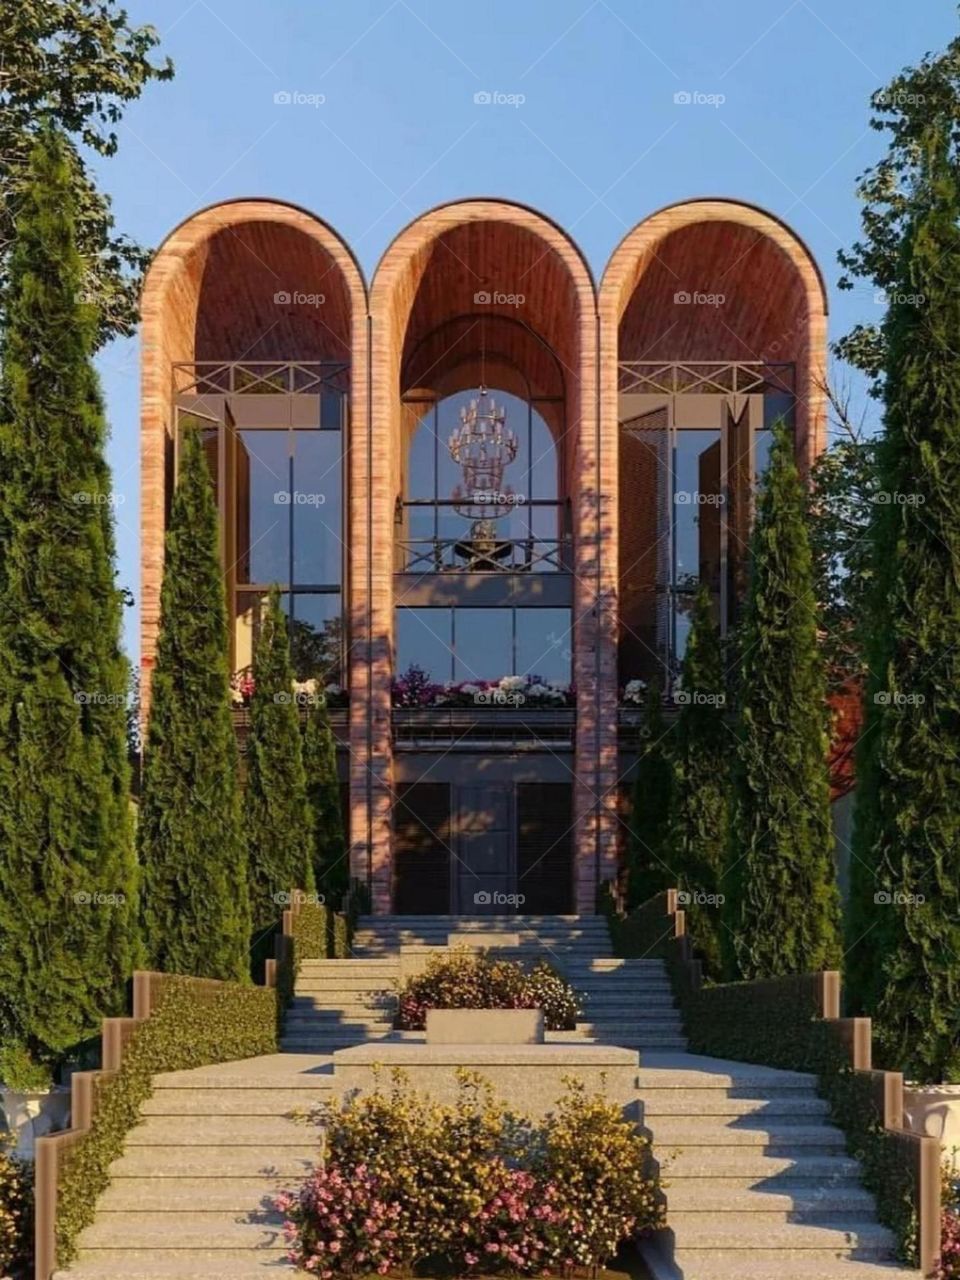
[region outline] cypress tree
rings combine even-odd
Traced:
[[[343,895],[349,886],[349,865],[341,806],[335,742],[325,702],[318,698],[311,702],[303,734],[303,759],[308,798],[313,816],[312,863],[317,890],[323,895],[328,906],[338,910]]]
[[[633,787],[630,832],[630,849],[627,880],[627,908],[632,909],[666,888],[676,887],[669,853],[669,829],[674,780],[673,767],[667,744],[668,729],[663,718],[660,691],[652,683],[648,691],[642,743],[639,751]]]
[[[9,1052],[47,1066],[99,1028],[100,1017],[123,1011],[125,981],[136,962],[136,890],[126,738],[128,667],[119,645],[123,596],[115,581],[111,482],[105,459],[106,427],[98,382],[92,362],[98,323],[97,309],[83,302],[86,275],[76,244],[74,189],[70,153],[54,129],[45,125],[31,156],[29,179],[19,207],[8,292],[0,396],[0,980],[0,1016]]]
[[[286,624],[277,588],[271,589],[254,655],[254,692],[251,704],[251,726],[247,746],[247,776],[244,805],[244,822],[249,842],[253,927],[259,930],[274,925],[285,893],[313,885],[312,845],[314,821],[307,795],[298,712],[293,692],[293,678]]]
[[[675,778],[670,826],[670,861],[675,869],[677,887],[690,895],[686,905],[690,936],[710,977],[719,977],[721,969],[721,924],[719,906],[728,835],[729,782],[733,740],[724,720],[727,702],[720,632],[713,618],[709,592],[702,585],[696,596],[689,636],[682,663],[681,688],[677,696],[681,707],[674,735]]]
[[[241,820],[238,755],[230,708],[227,607],[218,543],[218,519],[210,475],[198,429],[188,428],[183,433],[179,472],[166,539],[157,652],[144,763],[138,840],[143,879],[143,931],[151,966],[161,971],[239,981],[248,977],[250,928],[246,849]]]
[[[913,209],[901,247],[899,278],[885,321],[885,420],[879,455],[880,493],[873,533],[873,560],[878,583],[872,618],[865,731],[861,741],[848,940],[848,978],[857,1010],[874,1015],[879,1056],[884,1064],[925,1080],[960,1079],[960,759],[960,365],[955,343],[960,327],[960,286],[956,251],[960,201],[946,141],[933,131],[924,139],[922,172],[911,197]]]
[[[742,626],[737,728],[738,748],[734,777],[729,868],[725,878],[727,922],[724,938],[732,973],[747,979],[796,974],[837,966],[840,959],[839,894],[834,870],[827,755],[828,749],[825,674],[818,644],[811,550],[805,518],[805,491],[795,462],[791,438],[781,423],[776,430],[769,466],[760,488],[751,546],[751,578]]]

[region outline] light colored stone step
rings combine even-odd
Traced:
[[[151,1212],[177,1214],[188,1211],[247,1213],[267,1207],[266,1202],[292,1185],[289,1177],[220,1177],[219,1164],[216,1169],[211,1168],[207,1177],[162,1178],[144,1177],[114,1178],[98,1202],[97,1215],[111,1216],[141,1211],[149,1204]]]
[[[745,1215],[741,1217],[727,1214],[692,1214],[678,1212],[671,1215],[670,1226],[678,1241],[674,1257],[682,1267],[685,1257],[705,1251],[735,1251],[744,1257],[758,1252],[763,1253],[774,1265],[778,1251],[816,1250],[834,1254],[856,1251],[858,1255],[891,1257],[894,1244],[893,1233],[878,1223],[851,1223],[848,1227],[824,1226],[807,1223],[781,1223],[768,1221],[765,1217],[754,1222]],[[692,1244],[678,1244],[681,1239]]]
[[[83,1250],[77,1263],[67,1271],[57,1271],[53,1280],[268,1280],[272,1277],[288,1276],[293,1280],[300,1274],[286,1259],[285,1250],[275,1248],[260,1250],[192,1250],[161,1252],[153,1250],[126,1250],[119,1255],[117,1250]]]
[[[765,1095],[772,1090],[807,1090],[816,1097],[817,1078],[810,1074],[785,1071],[744,1064],[734,1073],[719,1071],[714,1073],[695,1069],[664,1069],[658,1065],[644,1064],[638,1075],[638,1089],[677,1089],[681,1090],[704,1089],[748,1091]],[[691,1055],[683,1055],[689,1060]]]
[[[683,1270],[663,1254],[667,1251],[657,1236],[640,1243],[640,1252],[653,1280],[921,1280],[921,1273],[881,1259],[861,1261],[846,1257],[825,1257],[822,1252],[799,1251],[795,1253],[781,1252],[774,1254],[772,1261],[753,1253],[748,1255],[727,1252],[684,1250]]]
[[[767,1154],[761,1149],[728,1147],[714,1148],[691,1146],[682,1149],[659,1147],[655,1144],[655,1155],[660,1164],[662,1174],[673,1182],[683,1178],[734,1179],[742,1185],[755,1185],[758,1181],[767,1184],[772,1177],[785,1176],[819,1185],[827,1181],[851,1179],[859,1183],[860,1170],[857,1161],[845,1155],[824,1155],[815,1153],[789,1156]]]
[[[668,1116],[721,1116],[734,1117],[752,1115],[760,1117],[825,1116],[829,1114],[829,1105],[826,1100],[804,1092],[793,1095],[786,1093],[773,1097],[749,1098],[731,1097],[723,1090],[671,1090],[659,1089],[644,1091],[641,1101],[645,1115],[650,1118]]]
[[[653,1129],[655,1146],[659,1149],[676,1148],[746,1146],[778,1149],[810,1147],[845,1150],[845,1139],[842,1131],[831,1125],[801,1122],[787,1124],[776,1118],[767,1124],[752,1117],[726,1125],[712,1117],[666,1117],[659,1118]]]
[[[699,1213],[769,1214],[824,1218],[839,1214],[857,1215],[867,1220],[875,1220],[875,1208],[872,1196],[863,1187],[853,1183],[812,1185],[793,1181],[786,1177],[755,1188],[732,1185],[723,1180],[713,1184],[700,1179],[672,1179],[667,1190],[668,1220],[672,1222],[675,1214],[682,1212]]]
[[[295,985],[295,996],[299,997],[314,994],[333,997],[342,994],[356,993],[360,995],[393,995],[396,987],[384,983],[381,979],[354,978],[332,979],[307,976],[300,977]]]
[[[255,1210],[250,1213],[236,1213],[228,1211],[184,1211],[178,1216],[175,1230],[171,1230],[171,1222],[168,1214],[142,1211],[100,1217],[82,1232],[78,1242],[79,1248],[123,1251],[152,1249],[178,1252],[194,1249],[218,1250],[282,1248],[285,1242],[282,1229],[283,1217],[276,1211]]]
[[[159,1089],[141,1105],[141,1114],[145,1116],[286,1116],[292,1112],[304,1110],[322,1101],[332,1088],[333,1080],[332,1075],[325,1080],[323,1088],[310,1090],[273,1088],[183,1089]]]
[[[219,1179],[242,1178],[279,1177],[292,1180],[292,1184],[308,1175],[318,1161],[319,1131],[314,1135],[308,1127],[301,1127],[301,1145],[221,1146],[180,1145],[128,1147],[111,1167],[111,1179],[142,1178],[173,1179],[210,1177],[213,1169]]]
[[[270,1145],[277,1148],[289,1146],[298,1147],[309,1141],[309,1130],[303,1125],[279,1115],[237,1117],[229,1115],[195,1117],[188,1125],[175,1115],[150,1115],[129,1132],[126,1139],[126,1150],[130,1151],[139,1147],[198,1146],[207,1148],[242,1147],[260,1148]]]

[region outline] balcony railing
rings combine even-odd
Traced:
[[[393,713],[394,740],[397,747],[409,749],[443,746],[447,750],[560,750],[573,748],[577,712],[572,708],[535,709],[475,707],[435,708],[394,708]]]
[[[349,363],[335,361],[259,361],[244,360],[182,362],[173,364],[173,395],[290,395],[319,394],[326,389],[343,393],[349,390]]]
[[[623,393],[743,395],[777,393],[795,394],[795,366],[791,363],[775,363],[759,361],[667,362],[644,361],[620,361],[619,366],[619,391]]]
[[[570,573],[572,540],[568,538],[549,539],[535,538],[493,538],[482,541],[465,537],[399,538],[396,542],[396,572],[413,574],[434,573]]]

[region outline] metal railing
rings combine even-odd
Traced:
[[[671,362],[641,361],[618,361],[619,389],[621,393],[682,394],[742,394],[795,393],[796,384],[794,363],[755,361],[713,361]]]
[[[418,748],[442,745],[448,748],[465,750],[492,749],[527,750],[568,748],[573,747],[577,713],[574,707],[532,709],[525,705],[521,708],[465,707],[409,708],[394,708],[392,715],[394,741],[398,748]]]
[[[201,361],[173,363],[173,395],[318,394],[325,390],[346,393],[349,389],[349,363],[340,361]]]
[[[467,534],[459,537],[401,538],[396,539],[396,572],[416,574],[429,573],[563,573],[571,571],[572,538],[545,539],[536,537],[473,539]]]

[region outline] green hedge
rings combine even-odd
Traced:
[[[661,892],[626,915],[619,912],[610,883],[606,881],[599,890],[598,910],[607,917],[614,955],[627,958],[669,959],[673,953],[673,923],[667,912],[667,892]]]
[[[293,918],[293,932],[288,954],[279,966],[277,978],[278,998],[278,1012],[281,1016],[292,998],[301,963],[305,960],[331,958],[343,959],[351,957],[353,929],[356,917],[356,911],[336,912],[324,905],[315,902],[301,901]]]
[[[109,1183],[109,1167],[121,1155],[128,1132],[139,1121],[141,1104],[152,1095],[152,1078],[159,1073],[188,1069],[277,1052],[277,993],[265,988],[171,976],[157,983],[154,1013],[134,1031],[119,1071],[100,1085],[91,1129],[65,1156],[59,1180],[56,1226],[58,1266],[65,1267],[75,1258],[79,1233],[93,1220],[97,1201]]]

